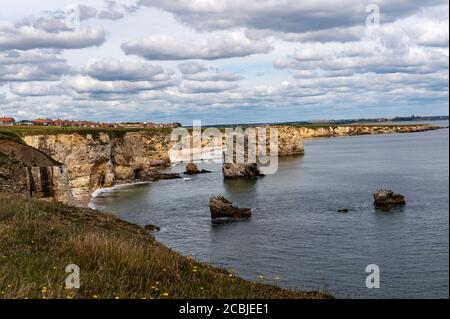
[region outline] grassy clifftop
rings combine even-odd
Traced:
[[[0,135],[6,135],[24,137],[22,136],[45,135],[70,134],[73,133],[84,135],[90,134],[96,136],[102,133],[108,134],[112,137],[120,137],[129,132],[146,132],[151,135],[169,135],[173,129],[169,128],[93,128],[71,127],[52,127],[30,126],[13,126],[9,127],[0,127]],[[377,127],[381,126],[386,127],[431,127],[431,125],[425,124],[412,124],[408,123],[394,124],[368,123],[366,124],[291,124],[281,124],[278,126],[284,126],[301,127],[315,129],[334,127]],[[243,127],[255,127],[251,125],[240,125]],[[219,125],[218,128],[223,129],[225,126]],[[237,125],[226,126],[227,127],[233,127]]]
[[[44,135],[48,135],[67,134],[76,133],[82,135],[86,135],[90,134],[95,137],[101,133],[105,133],[113,137],[121,137],[130,132],[145,132],[151,135],[169,135],[172,129],[168,128],[143,128],[139,129],[125,128],[92,128],[70,127],[49,127],[27,126],[12,126],[10,127],[0,127],[0,135],[15,135],[21,137],[25,136]]]
[[[195,262],[190,258],[181,256],[156,242],[152,236],[142,228],[117,219],[110,215],[90,210],[43,202],[0,193],[0,298],[317,298],[330,297],[324,294],[311,292],[297,292],[286,290],[273,286],[245,281],[225,271]],[[77,264],[81,270],[81,288],[77,290],[65,290],[65,267],[69,264]]]

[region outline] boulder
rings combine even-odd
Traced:
[[[160,230],[160,228],[154,225],[147,225],[143,228],[150,232],[159,232]]]
[[[225,218],[251,218],[251,209],[247,208],[239,208],[233,205],[233,203],[222,196],[211,197],[209,204],[212,219]]]
[[[383,189],[376,191],[373,195],[374,201],[374,205],[379,208],[388,209],[392,208],[394,206],[402,206],[406,205],[405,197],[403,195],[394,193],[392,190]]]
[[[222,168],[224,177],[227,178],[253,178],[261,176],[263,176],[260,172],[260,171],[257,164],[255,163],[224,163]]]
[[[210,171],[204,170],[199,170],[196,164],[192,163],[188,163],[186,166],[186,170],[185,174],[189,175],[193,175],[207,173],[211,173]]]

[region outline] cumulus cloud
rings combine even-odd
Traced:
[[[381,74],[390,73],[431,73],[448,67],[448,49],[437,47],[429,47],[418,45],[419,37],[414,38],[408,35],[408,30],[388,25],[384,28],[375,30],[361,41],[340,43],[336,42],[320,43],[307,43],[299,45],[297,49],[291,57],[275,59],[274,66],[281,69],[295,70],[293,74],[297,77],[325,77],[349,75],[356,73],[377,73]]]
[[[203,82],[195,81],[183,81],[181,85],[181,91],[187,93],[215,93],[222,92],[238,88],[239,86],[233,83],[222,81],[207,81]]]
[[[183,74],[193,74],[208,70],[207,69],[207,67],[202,64],[198,62],[192,61],[188,61],[190,62],[185,62],[178,65],[178,66],[180,70]]]
[[[14,24],[0,23],[0,84],[6,95],[0,94],[2,110],[13,116],[24,117],[50,116],[55,117],[95,118],[101,120],[136,120],[164,115],[172,116],[172,120],[199,118],[224,122],[265,121],[352,116],[365,116],[371,112],[377,116],[426,113],[436,113],[448,107],[448,2],[436,0],[425,1],[379,0],[382,24],[377,28],[367,28],[364,23],[367,17],[366,4],[356,0],[345,0],[336,6],[335,1],[259,0],[240,1],[198,0],[141,0],[137,6],[126,6],[110,1],[102,7],[80,6],[80,18],[94,27],[76,30],[64,23],[66,13],[54,11],[45,16],[24,19]],[[165,36],[150,36],[134,41],[133,20],[121,22],[117,20],[143,6],[155,7],[173,14],[177,20],[154,21],[157,28],[148,34],[165,32]],[[101,19],[116,20],[114,24],[126,23],[130,31],[112,32],[111,46],[106,50],[91,50],[97,59],[82,65],[83,58],[91,56],[83,52],[72,68],[63,57],[64,49],[89,47],[102,44],[107,34],[94,26]],[[108,50],[116,43],[121,43],[124,54],[138,56],[121,59],[115,50]],[[174,63],[156,61],[180,61],[176,72],[164,67]],[[247,58],[222,61],[217,60],[237,57]],[[114,30],[113,22],[103,23]],[[157,10],[146,10],[145,14],[152,14]]]
[[[122,45],[123,50],[126,54],[140,56],[149,60],[188,60],[192,59],[213,60],[229,58],[249,56],[254,54],[270,52],[273,48],[267,41],[251,41],[244,33],[238,32],[232,32],[222,35],[218,35],[211,37],[204,41],[197,41],[190,39],[178,39],[168,36],[149,36],[140,40],[127,42]]]
[[[63,88],[59,85],[50,85],[42,83],[36,82],[27,82],[23,83],[14,83],[10,84],[10,92],[17,95],[24,96],[49,96],[60,95],[64,94]]]
[[[217,81],[234,82],[242,80],[243,78],[242,76],[234,73],[228,72],[222,72],[218,70],[208,67],[197,62],[185,62],[178,66],[180,70],[183,75],[183,79],[193,81],[208,81],[212,82]]]
[[[90,76],[91,77],[101,81],[166,81],[171,80],[174,76],[173,72],[164,70],[161,66],[155,65],[140,61],[122,60],[107,59],[105,60],[97,60],[91,61],[87,67],[82,68],[82,72]]]
[[[136,96],[150,96],[152,91],[161,92],[171,87],[179,86],[179,79],[176,73],[171,70],[166,70],[160,66],[141,61],[110,59],[104,60],[92,60],[85,66],[78,69],[79,74],[72,76],[68,76],[63,79],[62,86],[76,100],[84,99],[112,101],[114,100],[129,101],[138,97]]]
[[[205,94],[223,92],[238,89],[239,85],[235,83],[244,79],[243,77],[237,74],[229,72],[223,72],[196,62],[185,62],[178,66],[182,74],[182,80],[180,87],[181,92],[185,93],[196,94],[204,93]]]
[[[116,1],[109,0],[105,2],[104,8],[98,9],[92,6],[83,4],[78,6],[79,14],[81,21],[85,20],[96,19],[113,20],[117,20],[122,19],[125,15],[125,13],[130,11],[128,7],[119,5]]]
[[[297,34],[311,32],[318,36],[326,36],[326,33],[318,34],[316,33],[324,30],[333,30],[353,27],[364,24],[368,14],[366,10],[367,3],[356,0],[345,0],[338,3],[334,0],[312,1],[285,0],[281,1],[265,0],[250,0],[246,1],[234,0],[225,1],[219,0],[140,0],[138,5],[159,8],[172,13],[183,23],[191,26],[200,31],[220,30],[238,28],[245,28],[259,30],[268,30],[285,34]],[[449,3],[444,0],[424,0],[420,1],[386,0],[379,0],[374,2],[381,8],[383,22],[390,22],[418,11],[421,8]]]
[[[184,75],[183,79],[194,81],[198,81],[202,82],[209,81],[215,81],[234,82],[242,80],[244,78],[241,76],[233,73],[227,72],[214,72],[208,71],[210,72],[201,72],[193,74]]]
[[[132,81],[134,82],[126,81],[102,81],[83,75],[77,75],[79,76],[69,77],[64,80],[64,86],[69,88],[79,93],[131,93],[146,90],[153,90],[166,88],[175,84],[174,79],[170,79],[161,81]]]
[[[0,52],[0,82],[33,81],[55,81],[60,79],[62,75],[71,73],[71,69],[67,64],[66,60],[53,51],[44,51],[36,49],[35,50],[23,51],[11,50],[13,51]]]
[[[101,45],[106,39],[106,32],[101,29],[93,27],[89,27],[81,29],[65,30],[63,26],[56,26],[56,24],[52,27],[48,25],[43,26],[27,23],[28,24],[20,23],[18,24],[4,23],[0,25],[0,50],[28,50],[38,48],[74,49],[77,49]]]

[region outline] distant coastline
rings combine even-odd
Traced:
[[[318,126],[339,125],[347,125],[370,124],[377,124],[389,122],[393,122],[397,123],[402,122],[406,122],[405,125],[409,122],[434,121],[440,121],[449,120],[449,115],[433,116],[414,116],[402,117],[398,116],[394,117],[365,118],[355,119],[323,120],[303,121],[281,122],[275,122],[269,123],[269,122],[237,124],[228,124],[206,125],[203,127],[221,127],[244,126],[246,127],[251,126],[261,126],[265,125],[286,126],[297,126],[314,125]]]

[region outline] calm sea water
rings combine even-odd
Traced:
[[[118,217],[140,225],[153,224],[160,226],[163,230],[156,235],[157,239],[176,251],[233,271],[241,277],[257,281],[259,275],[264,275],[264,281],[295,289],[322,289],[341,297],[364,298],[449,298],[449,134],[448,129],[419,133],[316,139],[305,141],[306,155],[280,158],[279,173],[256,180],[224,181],[218,164],[200,164],[201,168],[212,170],[211,174],[199,175],[187,180],[163,181],[151,184],[120,188],[103,193],[92,201],[99,209],[114,212]],[[223,194],[240,206],[253,208],[253,217],[247,221],[218,225],[211,224],[208,202],[211,195]],[[381,187],[388,187],[407,196],[407,206],[388,213],[377,212],[372,205],[372,192]],[[370,264],[378,264],[381,270],[381,289],[367,289],[365,285],[365,267]],[[182,172],[185,166],[175,166],[171,171]],[[351,209],[348,214],[337,213],[342,208]]]

